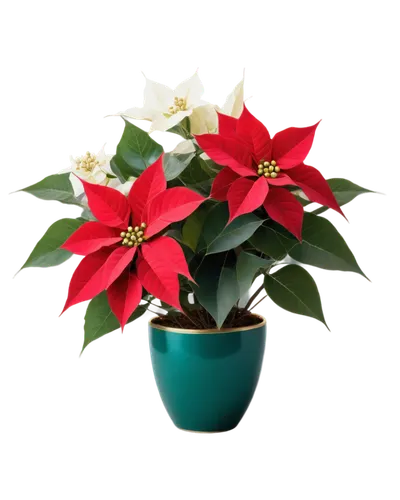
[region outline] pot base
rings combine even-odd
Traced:
[[[187,429],[177,429],[181,432],[187,432],[190,434],[206,434],[210,435],[221,434],[225,434],[225,432],[231,432],[229,431],[190,431]]]

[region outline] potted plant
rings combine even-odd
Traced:
[[[166,409],[177,427],[200,432],[218,432],[234,428],[245,413],[256,388],[262,364],[266,335],[266,320],[252,312],[253,308],[268,296],[278,305],[291,312],[312,317],[326,324],[317,287],[312,277],[300,264],[305,264],[331,270],[351,271],[365,276],[345,242],[331,222],[320,215],[330,208],[343,215],[341,207],[363,193],[371,192],[347,180],[337,178],[326,181],[318,170],[304,163],[312,145],[318,124],[303,128],[288,128],[271,137],[266,127],[254,117],[243,103],[243,81],[238,84],[222,108],[201,101],[203,88],[197,73],[174,90],[147,80],[144,107],[129,109],[119,114],[126,124],[115,155],[107,156],[103,150],[71,159],[71,167],[22,190],[44,200],[54,200],[82,207],[81,217],[57,220],[39,241],[22,267],[51,267],[62,263],[75,254],[83,257],[72,277],[63,312],[78,302],[89,301],[85,318],[83,351],[91,342],[137,319],[147,310],[157,314],[149,323],[151,357],[156,381]],[[151,120],[151,130],[172,131],[185,139],[171,152],[167,152],[144,131],[133,124],[130,119]],[[310,212],[308,205],[314,202],[322,206]]]

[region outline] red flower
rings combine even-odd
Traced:
[[[89,183],[82,181],[91,211],[99,222],[86,222],[61,247],[73,253],[85,256],[75,271],[70,282],[68,297],[63,312],[74,304],[91,299],[102,291],[106,289],[110,306],[123,328],[142,298],[142,286],[152,295],[180,310],[178,273],[192,280],[183,252],[179,244],[173,238],[157,235],[171,223],[182,220],[190,214],[204,201],[203,197],[187,188],[179,187],[167,189],[161,156],[156,162],[145,170],[132,186],[128,198],[115,189]]]
[[[214,162],[226,166],[216,177],[212,185],[211,197],[221,201],[228,201],[231,221],[240,215],[251,212],[263,205],[269,216],[287,229],[300,239],[304,211],[300,202],[286,189],[281,186],[295,185],[301,188],[310,200],[327,206],[343,214],[327,182],[316,169],[303,163],[311,147],[317,125],[304,128],[289,128],[278,133],[271,139],[268,130],[244,107],[239,120],[219,113],[219,133],[195,136],[199,145]]]

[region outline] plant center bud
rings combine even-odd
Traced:
[[[99,165],[99,161],[97,159],[95,154],[88,152],[83,156],[75,159],[76,165],[77,170],[81,170],[87,172],[91,172],[93,171],[95,167]]]
[[[186,98],[175,97],[174,100],[174,105],[169,106],[168,111],[171,115],[175,114],[181,111],[187,110],[187,103]]]
[[[134,226],[136,227],[129,226],[126,231],[120,232],[121,241],[122,246],[134,247],[133,246],[137,247],[147,239],[144,235],[145,228],[147,227],[146,223],[142,222],[139,226]]]
[[[280,167],[276,165],[278,164],[273,160],[270,162],[262,160],[258,164],[257,168],[257,172],[259,176],[263,176],[267,178],[277,178],[280,171]]]

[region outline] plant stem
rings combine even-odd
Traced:
[[[264,297],[259,300],[256,304],[252,306],[249,310],[250,311],[253,309],[261,302],[266,298],[267,298],[267,295],[264,296]]]
[[[189,320],[196,328],[197,329],[199,329],[199,325],[200,325],[200,329],[202,329],[202,325],[201,323],[197,323],[194,319],[194,318],[191,317],[189,313],[185,311],[185,314],[186,316]]]
[[[257,302],[261,296],[261,294],[264,295],[265,289],[263,284],[260,284],[255,290],[254,292],[247,303],[244,308],[245,311],[248,310],[250,311],[249,307],[254,304],[253,303],[253,302]],[[269,267],[266,271],[265,274],[270,274],[282,264],[281,261],[277,260],[272,264]]]
[[[237,312],[237,308],[232,315],[229,322],[228,321],[227,327],[230,328],[231,328],[233,324],[236,317]]]
[[[254,311],[255,308],[256,310],[258,306],[259,308],[262,303],[264,299],[265,301],[266,299],[263,293],[262,296],[258,297],[251,305],[249,309],[250,311]],[[260,302],[258,305],[257,302],[260,301]]]
[[[262,284],[250,298],[244,307],[244,309],[248,309],[252,303],[254,301],[264,288],[264,284]]]
[[[207,327],[207,322],[202,318],[201,313],[200,311],[197,311],[198,320],[201,326],[201,328],[206,329]]]

